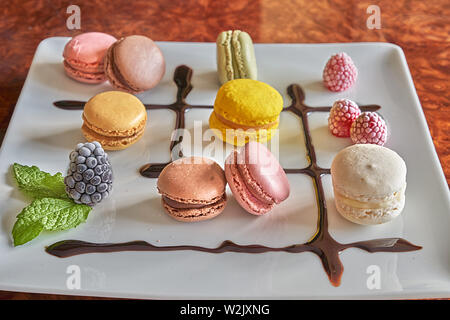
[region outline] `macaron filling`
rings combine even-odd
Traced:
[[[165,204],[166,204],[172,208],[179,209],[195,209],[204,208],[209,206],[213,206],[224,200],[225,194],[221,196],[219,200],[211,202],[212,203],[201,203],[183,202],[175,200],[163,195],[162,198]]]
[[[238,130],[238,129],[247,130],[253,129],[256,130],[265,129],[269,129],[273,127],[278,125],[279,121],[279,116],[275,121],[260,125],[256,125],[252,126],[236,123],[232,121],[227,119],[215,111],[213,111],[217,119],[225,125],[230,128]]]
[[[104,75],[104,68],[103,64],[99,64],[93,63],[90,64],[86,63],[82,63],[78,61],[76,61],[72,59],[63,59],[64,67],[73,69],[86,74],[100,74]]]
[[[224,193],[218,200],[208,204],[202,204],[182,203],[166,197],[164,195],[162,198],[162,202],[163,206],[168,214],[175,219],[179,221],[187,222],[200,221],[210,219],[216,216],[222,212],[225,206],[226,202],[226,194]]]
[[[93,130],[85,123],[84,123],[82,127],[83,132],[85,132],[90,135],[95,136],[102,139],[110,141],[132,140],[142,135],[144,131],[144,129],[142,129],[133,134],[128,136],[124,135],[125,136],[108,135],[104,135]]]
[[[145,118],[135,127],[131,128],[127,130],[105,130],[97,126],[96,126],[89,121],[84,113],[83,112],[82,118],[86,127],[97,134],[100,135],[107,137],[115,137],[122,138],[126,137],[129,138],[133,136],[138,135],[144,130],[147,120],[147,118]]]
[[[64,69],[67,75],[76,80],[84,81],[101,82],[105,81],[106,77],[104,73],[102,72],[90,72],[84,71],[75,67],[65,60],[63,61]]]
[[[363,201],[352,198],[347,197],[335,190],[334,195],[335,193],[335,198],[343,204],[353,208],[364,209],[382,209],[393,208],[403,201],[406,185],[400,191],[396,192],[392,195],[387,197],[384,199],[367,201]]]

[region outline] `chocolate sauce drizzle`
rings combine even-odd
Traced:
[[[285,247],[269,247],[257,244],[245,245],[240,245],[228,240],[221,243],[218,247],[212,248],[188,245],[166,246],[156,246],[144,241],[135,241],[120,243],[93,243],[76,240],[64,240],[48,246],[45,250],[50,254],[61,258],[88,253],[130,251],[172,251],[187,250],[211,253],[236,252],[243,253],[286,252],[290,253],[313,252],[319,257],[332,285],[339,287],[344,268],[339,258],[339,253],[348,248],[357,248],[370,252],[407,252],[421,249],[421,247],[413,244],[401,238],[384,238],[343,244],[336,241],[329,232],[327,207],[322,182],[322,176],[330,173],[330,169],[320,167],[317,163],[317,159],[310,132],[308,120],[308,115],[313,112],[329,112],[331,107],[327,106],[319,107],[310,107],[304,104],[305,95],[301,87],[296,84],[292,84],[286,89],[292,100],[291,106],[283,108],[283,112],[291,112],[298,116],[301,120],[303,127],[309,164],[306,168],[296,169],[285,169],[286,174],[306,174],[312,178],[315,188],[316,201],[318,206],[318,216],[316,233],[306,243],[289,245]],[[185,127],[185,113],[190,109],[196,108],[211,109],[213,106],[198,106],[186,104],[186,98],[192,89],[191,79],[193,70],[183,65],[176,68],[173,79],[178,87],[176,101],[171,105],[144,105],[148,110],[165,109],[173,110],[176,114],[176,129],[181,129]],[[139,172],[144,176],[150,178],[157,178],[162,170],[168,163],[150,163],[143,166]],[[67,110],[79,110],[84,108],[84,102],[78,101],[58,101],[53,104],[59,108]],[[170,148],[172,161],[183,156],[182,150],[178,147],[178,154],[174,154],[175,147],[182,142],[182,136],[176,136],[171,141]],[[377,111],[381,107],[377,105],[360,106],[361,111]]]

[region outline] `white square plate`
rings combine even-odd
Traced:
[[[283,246],[307,241],[315,232],[318,212],[312,180],[304,174],[289,174],[291,196],[266,216],[255,217],[243,212],[230,193],[226,210],[214,220],[191,224],[176,222],[163,212],[155,185],[157,180],[142,178],[137,169],[147,162],[165,162],[169,160],[168,144],[175,120],[175,114],[168,110],[149,111],[149,121],[144,137],[137,143],[126,150],[109,153],[115,174],[115,187],[112,197],[94,208],[86,222],[75,229],[56,233],[45,233],[25,245],[13,248],[10,234],[16,216],[28,203],[19,192],[11,176],[10,166],[15,162],[28,165],[36,165],[48,173],[66,172],[69,153],[78,142],[84,141],[80,129],[82,123],[81,112],[57,109],[51,104],[57,100],[87,100],[98,92],[112,89],[109,84],[87,85],[73,81],[63,73],[62,52],[68,38],[48,38],[39,45],[2,146],[0,157],[0,290],[102,296],[148,298],[403,298],[450,297],[450,254],[449,247],[450,208],[449,193],[402,50],[394,45],[382,43],[320,44],[256,44],[256,53],[260,80],[270,84],[283,94],[286,107],[292,103],[285,91],[289,84],[299,83],[306,93],[305,103],[310,106],[326,106],[341,98],[349,98],[361,104],[378,104],[390,130],[387,146],[397,152],[405,159],[408,168],[405,210],[401,217],[384,225],[366,227],[353,224],[343,219],[335,210],[330,175],[323,176],[323,181],[328,208],[330,234],[338,241],[343,243],[387,237],[400,237],[421,246],[422,250],[404,253],[370,253],[357,249],[347,249],[340,254],[344,269],[341,286],[337,287],[331,285],[318,257],[312,253],[297,254],[281,252],[257,254],[229,253],[216,254],[188,251],[166,252],[127,252],[79,255],[68,258],[58,258],[45,253],[44,247],[62,239],[77,239],[95,242],[117,242],[144,240],[159,246],[186,244],[215,247],[225,240],[246,244],[258,243],[269,246]],[[174,69],[183,63],[193,69],[193,89],[187,100],[190,104],[211,105],[219,88],[215,63],[215,43],[159,42],[166,59],[167,69],[163,81],[155,88],[138,96],[144,103],[169,104],[175,100],[176,87],[172,80]],[[285,168],[303,168],[308,164],[301,122],[293,113],[283,112],[280,121],[280,161]],[[345,93],[331,93],[322,86],[321,77],[324,64],[331,54],[344,50],[352,57],[360,72],[355,86]],[[319,165],[329,167],[335,154],[350,143],[349,139],[334,138],[327,130],[327,112],[316,112],[308,116]],[[186,127],[191,130],[194,120],[202,120],[204,130],[211,110],[194,109],[186,113]],[[81,289],[69,289],[66,284],[72,265],[78,266],[81,273]],[[379,270],[380,287],[373,288],[367,284],[373,269]],[[223,165],[223,156],[216,161]]]

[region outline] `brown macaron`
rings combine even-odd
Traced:
[[[112,86],[120,90],[132,93],[139,93],[150,89],[156,86],[161,80],[165,72],[165,60],[160,48],[150,38],[139,35],[134,35],[119,39],[109,48],[105,57],[104,67],[105,74]]]
[[[157,184],[158,191],[162,196],[162,205],[169,216],[179,221],[188,222],[200,221],[214,218],[222,212],[226,204],[226,179],[223,169],[214,161],[206,158],[196,157],[189,157],[187,158],[181,158],[167,165],[162,171],[158,179]]]

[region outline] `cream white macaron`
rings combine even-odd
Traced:
[[[406,176],[406,165],[403,159],[395,152],[385,147],[372,144],[356,144],[341,150],[334,159],[331,166],[331,172],[336,208],[341,215],[352,222],[365,225],[371,225],[385,223],[399,216],[403,209],[405,202]]]

